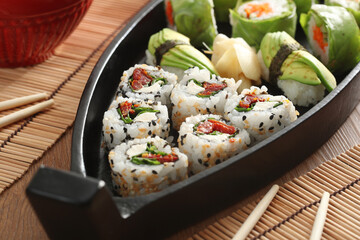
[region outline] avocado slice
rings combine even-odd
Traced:
[[[216,72],[215,68],[210,60],[205,55],[195,48],[189,45],[177,45],[175,49],[176,49],[193,60],[199,68],[205,69],[205,68],[209,70],[212,74],[214,74],[218,75],[217,70]]]
[[[149,52],[153,55],[155,55],[156,50],[159,46],[167,41],[172,40],[187,43],[185,44],[190,44],[190,42],[189,38],[175,31],[168,28],[165,28],[163,29],[157,33],[152,35],[149,40],[148,47]]]

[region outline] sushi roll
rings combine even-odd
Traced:
[[[226,99],[237,93],[236,90],[241,83],[241,81],[236,82],[232,79],[222,78],[212,74],[204,69],[194,68],[186,71],[183,78],[174,88],[171,94],[172,114],[173,129],[179,130],[181,123],[188,117],[192,115],[205,114],[211,113],[221,115],[223,114]]]
[[[360,60],[360,44],[359,37],[360,31],[353,15],[344,8],[337,6],[328,6],[320,4],[314,4],[307,14],[301,14],[300,23],[307,37],[309,43],[314,55],[334,74],[338,76],[344,74],[353,68]]]
[[[167,107],[163,105],[159,102],[155,102],[151,100],[144,101],[139,99],[118,97],[111,104],[108,110],[104,113],[103,124],[103,135],[105,144],[108,149],[111,149],[124,141],[139,138],[145,138],[151,136],[153,137],[158,136],[166,139],[169,136],[170,124]]]
[[[307,107],[313,105],[322,100],[326,93],[325,88],[329,93],[335,88],[337,84],[334,76],[320,61],[308,52],[298,42],[285,32],[277,32],[273,33],[267,33],[263,39],[258,54],[259,61],[262,69],[262,78],[267,81],[278,87],[283,91],[285,96],[289,98],[295,105]]]
[[[213,0],[166,0],[165,3],[167,14],[166,13],[170,26],[173,24],[176,30],[180,33],[190,38],[191,44],[198,48],[204,48],[204,43],[208,46],[212,46],[213,41],[217,33],[217,26],[215,20],[214,9],[214,5]]]
[[[280,95],[278,96],[274,96],[267,93],[267,89],[264,85],[260,88],[254,86],[249,89],[244,89],[239,96],[234,96],[227,101],[225,108],[225,117],[235,126],[241,129],[245,129],[250,134],[252,145],[270,136],[276,132],[284,128],[297,119],[298,113],[291,101],[290,101],[285,97]]]
[[[165,71],[159,67],[155,67],[144,64],[138,64],[123,72],[121,79],[118,89],[117,96],[130,97],[138,99],[148,100],[159,101],[164,105],[170,107],[170,94],[178,79],[176,75]]]
[[[324,3],[329,6],[340,6],[345,8],[354,16],[359,27],[360,27],[360,1],[358,0],[325,0]]]
[[[108,159],[111,169],[111,174],[115,191],[122,197],[135,196],[143,195],[162,190],[169,186],[187,178],[187,174],[188,160],[186,155],[180,152],[178,148],[172,148],[168,142],[158,137],[152,138],[148,137],[148,138],[132,140],[118,145],[108,153]]]
[[[242,37],[249,45],[254,47],[258,50],[262,39],[266,33],[271,32],[284,31],[294,37],[295,36],[297,20],[296,9],[295,3],[291,0],[264,0],[246,1],[238,0],[237,4],[234,9],[230,9],[230,23],[232,26],[232,37]]]
[[[179,133],[178,144],[180,151],[184,153],[188,156],[189,164],[189,175],[194,174],[216,165],[226,160],[232,156],[245,150],[250,143],[250,138],[248,133],[244,130],[233,126],[221,116],[209,114],[205,115],[200,115],[188,117],[182,124]]]
[[[217,74],[217,72],[209,59],[205,55],[190,44],[190,39],[184,35],[173,30],[168,28],[165,28],[160,31],[152,35],[149,40],[148,47],[146,54],[147,60],[146,60],[149,65],[158,65],[162,66],[166,70],[175,73],[180,78],[184,71],[190,68],[194,67],[198,67],[201,69],[208,69],[212,74]]]

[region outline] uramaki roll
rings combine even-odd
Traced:
[[[185,122],[182,123],[179,133],[178,144],[180,151],[184,153],[188,156],[189,164],[189,174],[194,174],[221,163],[236,154],[246,149],[250,142],[249,134],[244,130],[233,126],[221,116],[217,115],[208,114],[204,115],[200,115],[188,117]]]
[[[168,142],[158,137],[152,138],[148,137],[143,139],[137,139],[118,145],[109,153],[108,158],[111,169],[111,174],[113,181],[114,188],[119,195],[124,197],[131,196],[137,196],[159,191],[169,186],[187,178],[187,171],[188,163],[187,156],[180,152],[178,148],[172,148]]]

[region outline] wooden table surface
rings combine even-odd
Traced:
[[[0,195],[0,239],[48,239],[46,234],[37,217],[26,197],[25,190],[33,176],[42,164],[49,167],[68,170],[70,169],[70,162],[72,127],[60,139],[38,162],[31,166],[29,170],[21,179]],[[280,185],[288,181],[309,171],[325,161],[330,159],[355,145],[360,144],[360,103],[341,127],[327,142],[310,157],[276,181]],[[234,205],[191,227],[183,230],[170,236],[170,239],[185,239],[201,230],[218,219],[225,216],[258,197],[265,192],[265,188]]]

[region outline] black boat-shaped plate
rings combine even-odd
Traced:
[[[309,109],[305,109],[299,118],[289,126],[247,150],[212,168],[191,177],[160,192],[138,197],[122,198],[114,195],[113,199],[121,215],[122,227],[119,231],[119,236],[132,236],[137,233],[146,231],[167,233],[192,223],[238,201],[243,197],[274,180],[306,158],[326,141],[341,125],[359,102],[360,76],[360,65],[358,64],[347,76],[343,77],[337,88],[325,97],[320,103]],[[149,3],[115,38],[105,51],[92,72],[81,99],[75,123],[72,146],[72,163],[71,170],[83,175],[103,179],[111,191],[112,187],[106,155],[101,148],[101,134],[103,113],[107,110],[114,96],[122,72],[137,63],[143,61],[149,37],[166,26],[163,4],[162,0],[156,0]]]

